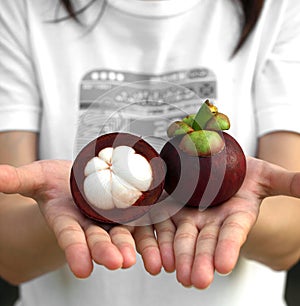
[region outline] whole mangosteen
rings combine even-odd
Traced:
[[[165,162],[167,170],[165,180],[165,189],[168,194],[178,201],[188,206],[198,207],[204,209],[210,206],[215,206],[224,202],[230,198],[238,191],[242,184],[246,173],[246,158],[240,145],[234,138],[224,131],[230,128],[230,123],[227,116],[218,112],[217,108],[207,100],[202,105],[197,114],[188,116],[171,124],[168,130],[168,135],[171,139],[165,144],[160,153],[160,155]]]

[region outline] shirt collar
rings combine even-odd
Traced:
[[[116,8],[129,14],[135,15],[143,17],[154,17],[158,18],[169,17],[182,14],[191,9],[202,0],[107,0],[108,4]]]

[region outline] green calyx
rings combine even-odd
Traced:
[[[169,127],[167,131],[168,137],[170,137],[170,138],[174,136],[186,134],[193,132],[193,131],[192,127],[187,124],[183,121],[175,121],[177,122],[173,122]]]
[[[200,131],[195,131],[191,133],[184,135],[179,145],[180,149],[190,155],[195,156],[201,156],[205,157],[213,155],[218,153],[223,150],[225,144],[220,134],[214,131],[206,130],[198,130]]]
[[[225,114],[221,113],[218,113],[215,115],[206,123],[205,128],[205,129],[210,130],[228,130],[230,127],[230,123],[228,118]]]
[[[223,130],[228,130],[230,127],[230,123],[229,119],[225,114],[218,112],[217,107],[212,104],[207,99],[201,106],[197,114],[188,115],[180,121],[176,121],[170,125],[167,132],[169,138],[180,135],[184,135],[179,145],[180,149],[189,154],[195,156],[204,156],[202,157],[213,155],[219,153],[225,146],[223,138],[220,132]]]

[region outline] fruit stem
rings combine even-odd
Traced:
[[[211,111],[210,104],[209,100],[206,100],[201,106],[197,113],[196,113],[195,117],[193,121],[192,127],[195,131],[197,130],[201,130],[205,129],[205,126],[208,121],[214,116],[214,113]]]

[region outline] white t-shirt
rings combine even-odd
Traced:
[[[300,5],[299,0],[266,0],[262,15],[253,33],[237,56],[230,57],[240,33],[240,10],[229,0],[171,0],[161,1],[109,0],[102,16],[91,32],[70,20],[53,23],[56,11],[61,18],[65,13],[52,0],[12,0],[0,2],[0,130],[29,130],[40,132],[39,158],[72,159],[80,147],[100,133],[116,130],[125,130],[158,139],[164,138],[165,129],[169,122],[186,112],[194,112],[199,106],[199,101],[208,97],[216,103],[220,111],[229,115],[232,125],[230,132],[241,144],[246,154],[255,155],[258,136],[277,130],[300,132],[299,114],[300,44],[300,20],[298,16]],[[241,259],[234,272],[227,276],[215,275],[215,280],[208,290],[201,290],[182,287],[176,280],[176,275],[163,272],[154,277],[147,275],[139,257],[138,262],[132,269],[111,272],[98,265],[90,278],[83,280],[76,279],[65,267],[21,285],[21,298],[17,306],[94,306],[171,305],[248,306],[284,306],[285,273],[274,271],[258,263]],[[81,15],[83,21],[89,23],[96,19],[103,2],[99,1]],[[191,89],[201,98],[196,101],[187,88]],[[80,0],[77,7],[83,7],[88,1]]]

